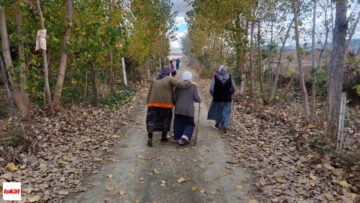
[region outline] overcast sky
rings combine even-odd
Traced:
[[[171,48],[171,52],[180,53],[181,53],[181,38],[186,35],[187,31],[187,25],[185,21],[186,12],[192,9],[191,8],[191,7],[187,5],[187,3],[182,0],[172,0],[170,1],[174,3],[173,10],[173,12],[178,11],[178,14],[176,18],[176,25],[178,28],[175,34],[176,34],[177,40],[173,41],[170,42]]]

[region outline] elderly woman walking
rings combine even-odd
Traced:
[[[231,112],[232,95],[236,92],[236,88],[235,84],[227,70],[226,66],[222,65],[219,69],[218,73],[214,77],[211,83],[210,92],[213,98],[208,114],[208,120],[216,120],[215,128],[220,129],[221,126],[224,130],[224,134],[227,134],[227,131],[229,123]]]
[[[196,86],[192,86],[182,89],[176,88],[174,94],[173,99],[175,106],[175,116],[174,123],[173,128],[174,126],[174,140],[177,140],[180,145],[186,144],[191,140],[193,132],[195,127],[194,120],[194,113],[195,111],[194,102],[201,102],[198,91]],[[191,81],[192,77],[192,73],[186,70],[182,75],[182,80],[187,81]]]
[[[158,131],[162,131],[162,136],[161,141],[164,142],[169,141],[166,137],[167,133],[170,129],[172,117],[172,113],[173,103],[172,98],[174,87],[179,88],[186,88],[191,86],[191,84],[196,85],[196,84],[189,81],[185,81],[177,80],[170,76],[170,69],[168,66],[164,66],[161,72],[153,82],[150,87],[147,96],[147,107],[148,105],[147,113],[146,122],[148,134],[148,140],[147,144],[151,147],[153,144],[152,142],[153,132]]]

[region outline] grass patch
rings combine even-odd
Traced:
[[[309,142],[309,146],[313,152],[317,153],[321,155],[325,155],[329,156],[333,165],[337,168],[343,168],[348,170],[357,165],[360,161],[360,150],[348,150],[336,151],[335,147],[335,143],[331,143],[330,139],[329,139],[324,135],[320,134],[322,135],[315,135]]]
[[[124,104],[130,96],[131,97],[135,92],[135,90],[127,87],[123,85],[116,85],[114,95],[111,96],[106,99],[97,106],[102,107],[106,106],[118,108]]]

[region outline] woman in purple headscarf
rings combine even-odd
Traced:
[[[164,142],[169,140],[166,137],[167,133],[170,129],[172,117],[173,100],[172,99],[174,88],[186,88],[196,84],[190,81],[186,81],[178,80],[170,76],[170,69],[168,66],[164,66],[161,72],[152,83],[148,91],[147,98],[147,104],[148,108],[147,113],[146,122],[148,134],[148,140],[147,144],[151,147],[153,143],[152,142],[153,132],[158,131],[162,131],[162,136],[161,141]]]
[[[220,129],[220,127],[224,127],[224,132],[226,135],[228,131],[227,131],[229,123],[231,112],[232,95],[236,92],[236,88],[235,84],[230,75],[227,71],[226,66],[222,65],[212,81],[210,89],[210,92],[213,98],[208,114],[208,120],[216,120],[215,128]]]

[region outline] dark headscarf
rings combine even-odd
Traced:
[[[216,75],[216,76],[222,84],[224,84],[229,80],[230,76],[230,75],[227,71],[227,70],[226,66],[222,65],[221,65],[217,74]]]
[[[163,66],[161,73],[158,75],[156,79],[158,80],[162,79],[162,78],[170,75],[170,68],[167,66]]]

